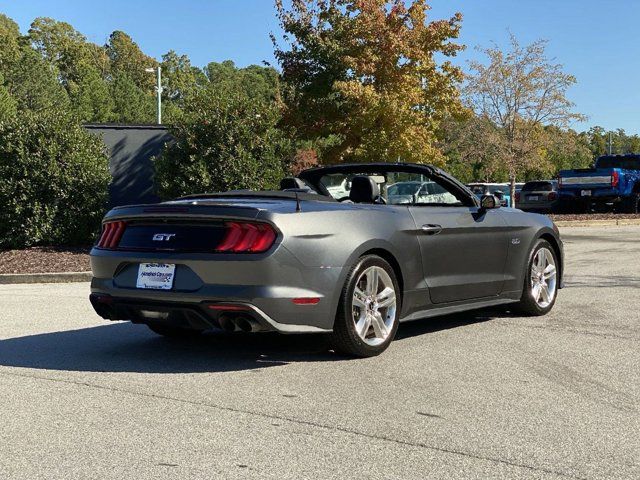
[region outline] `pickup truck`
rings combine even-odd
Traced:
[[[561,170],[558,177],[559,187],[559,206],[562,211],[590,211],[592,207],[598,210],[606,210],[609,206],[622,213],[638,213],[640,208],[640,154],[627,154],[625,155],[606,155],[598,157],[593,168],[585,169]]]

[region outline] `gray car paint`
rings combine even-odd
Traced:
[[[247,193],[194,197],[153,206],[145,205],[122,207],[111,210],[104,220],[144,218],[162,221],[168,219],[249,219],[271,223],[279,233],[274,246],[264,254],[137,252],[93,248],[91,252],[92,292],[106,294],[117,298],[200,304],[204,301],[237,302],[250,305],[272,329],[287,333],[331,330],[343,287],[350,269],[362,255],[371,252],[384,256],[396,268],[402,290],[401,321],[515,301],[520,299],[529,252],[536,240],[543,235],[556,245],[562,263],[562,243],[552,222],[546,217],[505,208],[482,211],[473,193],[435,168],[402,164],[408,168],[438,174],[467,192],[472,206],[440,207],[340,203],[315,195],[280,192],[269,194],[276,198],[264,198]],[[169,291],[135,289],[137,266],[141,261],[177,264],[174,289]],[[294,305],[291,299],[305,296],[322,298],[318,305]],[[428,224],[441,225],[442,231],[436,235],[426,235],[421,227]],[[397,165],[368,165],[373,170]],[[315,172],[303,178],[312,185]]]

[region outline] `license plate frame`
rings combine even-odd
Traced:
[[[176,264],[152,263],[139,263],[138,272],[136,282],[136,288],[140,289],[163,290],[171,290],[173,287],[175,276]]]

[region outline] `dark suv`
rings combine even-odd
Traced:
[[[550,212],[557,208],[559,197],[557,190],[558,186],[557,182],[553,180],[547,181],[533,181],[525,183],[520,192],[516,194],[516,207],[525,211],[533,211]]]

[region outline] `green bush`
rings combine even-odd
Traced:
[[[71,118],[60,112],[37,113],[24,112],[18,117],[6,122],[0,122],[0,248],[17,248],[34,245],[84,245],[94,240],[107,205],[110,177],[105,147],[100,139],[89,134]]]
[[[279,112],[275,104],[264,103],[237,92],[221,92],[210,89],[198,93],[187,102],[184,117],[171,131],[177,141],[165,148],[164,152],[155,160],[157,185],[161,198],[173,198],[187,194],[223,191],[234,189],[252,189],[257,190],[277,188],[279,180],[285,175],[286,164],[291,154],[291,144],[276,126],[279,119]]]

